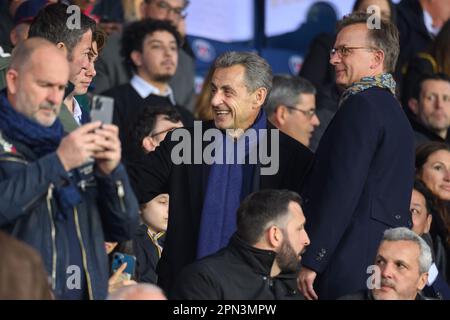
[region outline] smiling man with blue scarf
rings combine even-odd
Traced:
[[[263,189],[287,189],[298,192],[312,160],[312,152],[305,146],[279,131],[268,121],[262,108],[272,87],[272,71],[267,62],[256,54],[244,52],[227,52],[217,58],[211,86],[212,94],[211,108],[215,120],[203,122],[199,131],[198,127],[176,130],[169,134],[158,148],[139,162],[129,164],[128,169],[140,202],[147,202],[159,194],[166,192],[170,194],[169,221],[164,249],[157,268],[159,283],[166,292],[170,292],[175,278],[184,266],[198,259],[213,253],[226,246],[236,229],[236,212],[241,201],[252,192]],[[188,163],[176,164],[172,152],[178,144],[177,139],[171,139],[182,131],[194,138],[194,142],[184,154],[189,154],[195,160]],[[266,174],[267,165],[260,160],[250,161],[256,149],[265,148],[277,162],[277,170],[271,174]],[[211,146],[207,143],[212,140],[218,146],[214,155],[216,161],[210,162],[203,158]],[[214,132],[214,139],[202,139],[203,135]],[[200,143],[195,142],[200,135]],[[204,161],[197,162],[198,157]]]
[[[391,22],[382,20],[379,26],[372,25],[373,17],[360,13],[354,13],[340,21],[335,46],[330,53],[330,63],[335,67],[337,84],[347,88],[342,95],[338,110],[322,137],[317,150],[313,167],[305,182],[303,196],[305,203],[304,208],[311,245],[303,257],[299,278],[300,288],[307,299],[336,299],[344,295],[365,289],[370,282],[370,267],[375,259],[376,251],[384,230],[394,227],[411,226],[409,207],[414,175],[414,142],[412,129],[395,95],[395,82],[390,72],[394,71],[399,51],[398,29]]]
[[[41,254],[51,280],[52,288],[57,299],[102,299],[106,297],[108,284],[108,269],[104,241],[122,241],[130,239],[138,223],[138,204],[129,184],[125,169],[120,163],[121,151],[117,127],[96,122],[84,125],[63,138],[63,128],[58,118],[60,108],[69,74],[69,67],[66,57],[52,43],[40,38],[26,40],[15,49],[6,77],[7,89],[0,92],[0,207],[0,228],[35,248]]]

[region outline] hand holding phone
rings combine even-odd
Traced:
[[[120,253],[121,252],[117,252],[113,254],[112,270],[115,274],[122,266],[122,265],[126,263],[126,266],[123,272],[128,281],[129,280],[134,276],[136,264],[136,257],[131,255]]]

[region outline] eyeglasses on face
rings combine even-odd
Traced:
[[[150,133],[149,136],[149,137],[153,137],[152,138],[162,134],[170,132],[178,128],[179,127],[173,127],[162,131],[154,133]]]
[[[348,56],[353,52],[351,51],[361,49],[370,50],[379,50],[379,49],[374,47],[358,46],[340,46],[338,47],[332,48],[330,51],[330,58],[331,58],[337,53],[339,57],[344,57]]]
[[[189,1],[185,1],[185,5],[182,7],[172,7],[168,2],[164,1],[152,1],[148,0],[145,2],[149,3],[154,2],[159,11],[163,11],[168,15],[172,12],[176,18],[179,19],[183,19],[187,17],[186,9],[188,5]]]
[[[302,113],[309,119],[311,119],[315,114],[316,116],[316,109],[303,110],[292,106],[289,106],[285,105],[285,107],[291,110],[293,110],[298,111]]]

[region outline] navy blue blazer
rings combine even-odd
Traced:
[[[414,141],[412,129],[399,103],[388,90],[374,87],[348,98],[339,109],[325,132],[319,144],[312,169],[306,178],[303,191],[305,202],[306,228],[312,242],[303,256],[302,264],[318,273],[314,286],[321,299],[334,299],[366,288],[366,282],[371,274],[366,273],[367,267],[374,264],[376,252],[384,230],[391,227],[412,226],[409,209],[414,175]]]

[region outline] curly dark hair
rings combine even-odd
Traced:
[[[145,19],[132,23],[125,28],[122,38],[122,42],[121,53],[125,62],[126,66],[130,68],[134,71],[136,71],[136,67],[133,62],[131,58],[131,53],[134,51],[142,52],[143,48],[143,44],[146,36],[150,35],[157,31],[166,31],[172,34],[176,41],[178,49],[181,43],[181,37],[179,33],[176,28],[168,21],[155,20],[149,19]]]
[[[175,123],[182,121],[181,116],[177,110],[171,105],[167,104],[167,105],[146,106],[139,115],[136,119],[131,136],[134,146],[138,150],[142,150],[142,142],[145,137],[150,135],[154,129],[156,124],[157,116],[161,115],[164,116],[164,119],[169,121]]]

